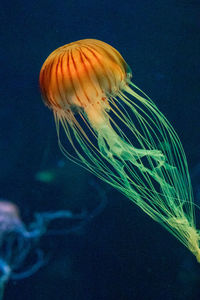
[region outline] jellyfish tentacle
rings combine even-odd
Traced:
[[[45,259],[42,251],[38,249],[37,254],[37,259],[35,263],[30,266],[28,266],[26,270],[22,272],[16,272],[12,271],[11,275],[11,279],[16,280],[20,280],[31,276],[37,272],[43,266],[44,266],[47,260]]]
[[[161,151],[157,150],[141,149],[136,148],[123,139],[115,132],[108,120],[106,120],[104,115],[104,118],[97,117],[103,120],[101,127],[98,123],[98,142],[99,148],[102,154],[106,155],[109,162],[119,173],[127,190],[131,193],[127,196],[135,201],[135,203],[139,203],[139,206],[154,219],[158,218],[168,230],[172,232],[179,239],[194,253],[198,261],[199,251],[198,245],[199,243],[199,236],[193,226],[193,220],[188,221],[188,220],[183,210],[178,210],[176,204],[177,192],[172,182],[172,178],[175,176],[181,178],[181,174],[175,166],[172,158],[172,163],[169,162],[172,156],[166,157]],[[164,206],[155,202],[149,207],[147,203],[138,195],[133,186],[127,178],[129,177],[124,168],[126,162],[130,163],[139,169],[143,175],[146,173],[148,177],[152,178],[158,183],[163,194],[166,198],[168,202]],[[150,161],[154,160],[161,159],[159,164],[153,168],[153,163],[151,168],[144,166],[140,159],[145,156],[149,156]],[[149,133],[145,135],[147,140],[151,143],[151,137]],[[157,192],[153,190],[153,199]],[[93,127],[93,122],[89,119],[90,123]],[[158,210],[160,214],[156,217]],[[155,147],[154,142],[151,148]],[[89,118],[90,112],[86,116]],[[168,173],[165,178],[164,173]],[[181,164],[181,169],[185,169],[184,168]],[[180,224],[184,224],[184,226],[180,226]],[[118,164],[120,160],[122,163]],[[160,127],[159,122],[158,125]]]

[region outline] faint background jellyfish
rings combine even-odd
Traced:
[[[0,285],[1,289],[0,291],[1,295],[0,300],[3,296],[4,287],[5,283],[10,279],[17,279],[19,275],[22,278],[30,275],[36,271],[42,265],[42,261],[43,260],[39,259],[26,269],[28,270],[17,273],[20,269],[23,263],[26,259],[32,247],[32,239],[28,238],[27,237],[28,232],[20,217],[18,207],[12,203],[5,200],[1,200],[0,203],[0,272]]]
[[[100,200],[99,205],[91,211],[83,211],[79,213],[73,213],[69,210],[65,210],[53,212],[48,212],[36,213],[34,216],[34,220],[30,224],[26,225],[22,221],[18,207],[11,202],[1,199],[0,202],[0,300],[3,299],[5,284],[10,280],[20,280],[29,277],[39,270],[42,266],[48,262],[48,260],[41,249],[39,243],[42,236],[47,235],[64,235],[76,232],[85,226],[89,221],[102,212],[106,204],[106,200],[104,192],[95,185],[95,188],[98,189]],[[75,222],[69,227],[65,226],[61,228],[58,226],[54,226],[56,222],[62,220],[71,220]]]

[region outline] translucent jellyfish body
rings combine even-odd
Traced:
[[[106,43],[92,39],[85,39],[62,46],[50,54],[42,66],[40,74],[40,86],[44,103],[53,111],[58,137],[58,142],[61,150],[67,157],[90,171],[120,191],[152,218],[160,223],[186,246],[196,257],[200,263],[199,232],[196,228],[192,191],[186,158],[182,145],[174,129],[152,100],[130,81],[132,76],[130,69],[118,51]]]

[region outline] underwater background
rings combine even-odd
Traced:
[[[94,210],[102,200],[106,203],[97,215],[68,234],[48,235],[41,238],[37,246],[43,250],[46,260],[43,267],[32,276],[19,280],[10,280],[6,287],[4,300],[30,299],[89,300],[185,299],[196,300],[200,298],[200,267],[191,253],[169,233],[118,192],[66,159],[58,149],[56,132],[52,113],[43,105],[40,94],[38,80],[40,69],[47,56],[57,47],[79,39],[94,38],[109,43],[119,51],[132,69],[134,83],[150,96],[175,128],[183,144],[187,157],[194,190],[195,202],[200,206],[200,22],[200,0],[173,0],[83,1],[54,1],[50,0],[30,1],[15,0],[1,3],[0,16],[0,55],[1,67],[0,78],[1,82],[0,95],[0,197],[14,203],[19,207],[23,222],[28,225],[32,223],[36,212],[67,210],[77,213]],[[56,229],[74,227],[74,221],[55,224]],[[200,225],[200,213],[197,209],[197,224]],[[33,264],[31,256],[26,265]],[[95,186],[104,193],[96,193]]]

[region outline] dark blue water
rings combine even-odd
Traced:
[[[93,207],[97,204],[87,185],[93,177],[71,163],[65,162],[65,175],[59,170],[60,163],[64,159],[58,148],[55,127],[52,114],[42,103],[39,90],[38,81],[39,72],[42,64],[51,51],[64,44],[84,38],[94,38],[102,40],[118,49],[132,69],[134,82],[152,98],[177,130],[185,149],[190,169],[194,174],[195,191],[199,191],[200,181],[199,171],[200,157],[200,91],[199,87],[200,69],[200,0],[175,0],[81,1],[56,1],[48,0],[25,1],[15,0],[2,3],[0,9],[0,85],[0,197],[6,198],[18,205],[25,223],[30,223],[34,212],[61,209],[79,211]],[[108,203],[103,212],[81,230],[66,236],[45,238],[40,245],[49,259],[48,263],[32,277],[19,281],[10,281],[6,287],[5,300],[32,299],[43,300],[47,299],[72,300],[135,300],[183,299],[197,300],[200,296],[200,267],[193,256],[172,236],[159,225],[154,222],[120,194],[103,183],[99,183],[106,192]],[[41,170],[53,170],[57,179],[48,184],[36,180],[36,174]],[[198,204],[200,199],[195,199]]]

